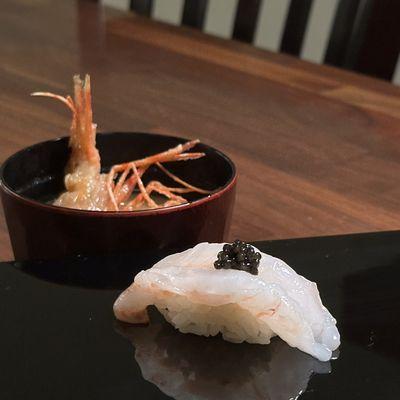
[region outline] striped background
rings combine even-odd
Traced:
[[[338,5],[340,0],[315,0],[310,3],[309,17],[304,20],[305,28],[302,42],[298,43],[299,55],[302,59],[317,63],[323,63],[328,46],[330,36]],[[252,41],[256,47],[273,51],[278,51],[285,46],[285,24],[296,22],[298,27],[302,16],[294,12],[295,8],[289,13],[291,0],[269,0],[262,1],[258,15],[255,33]],[[204,32],[223,38],[232,38],[234,22],[238,0],[208,0],[205,12],[203,27]],[[184,5],[184,0],[153,0],[151,15],[153,19],[175,25],[181,25]],[[125,10],[129,10],[130,0],[102,0],[103,4]],[[392,80],[395,84],[400,85],[400,56]]]

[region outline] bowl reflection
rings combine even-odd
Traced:
[[[313,373],[324,374],[331,372],[330,362],[321,362],[275,338],[266,346],[243,343],[239,345],[227,342],[218,337],[206,338],[190,334],[182,335],[165,323],[159,323],[146,327],[134,327],[119,323],[116,330],[132,342],[135,348],[135,358],[141,370],[144,379],[156,385],[161,391],[177,400],[195,399],[227,399],[231,400],[242,399],[295,399],[306,390],[310,378]]]

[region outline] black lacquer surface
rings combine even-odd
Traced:
[[[80,258],[61,262],[31,263],[1,263],[0,271],[0,399],[166,399],[172,397],[178,399],[293,399],[301,393],[301,399],[391,399],[400,397],[400,233],[388,232],[372,234],[266,242],[256,244],[260,249],[284,259],[300,273],[317,282],[324,303],[337,319],[343,342],[337,359],[322,363],[275,338],[269,346],[228,344],[219,338],[208,339],[179,333],[163,322],[157,313],[153,312],[153,324],[149,327],[134,327],[114,321],[111,306],[120,289],[128,284],[136,269],[154,261],[125,255],[113,260]]]

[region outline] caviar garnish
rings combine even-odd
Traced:
[[[261,257],[260,253],[256,252],[252,246],[244,242],[239,240],[235,240],[232,244],[226,244],[223,246],[223,250],[218,253],[217,259],[214,263],[214,267],[217,269],[231,269],[242,270],[250,273],[254,275],[258,275],[258,268]]]

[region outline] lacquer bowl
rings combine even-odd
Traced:
[[[168,169],[186,181],[196,186],[212,191],[209,195],[191,195],[188,203],[166,208],[121,212],[85,211],[55,206],[51,203],[64,189],[64,171],[69,155],[68,138],[64,137],[56,140],[39,143],[19,151],[4,162],[0,172],[0,189],[4,211],[15,258],[19,260],[56,259],[79,255],[146,254],[154,253],[162,255],[182,250],[203,241],[220,242],[225,239],[228,231],[235,197],[236,171],[233,162],[221,152],[205,144],[199,144],[194,150],[205,152],[207,156],[196,160],[167,163]],[[97,144],[105,172],[111,165],[137,159],[166,150],[186,141],[182,138],[146,133],[98,133]],[[155,168],[145,173],[146,180],[161,179],[168,184],[168,178]]]

